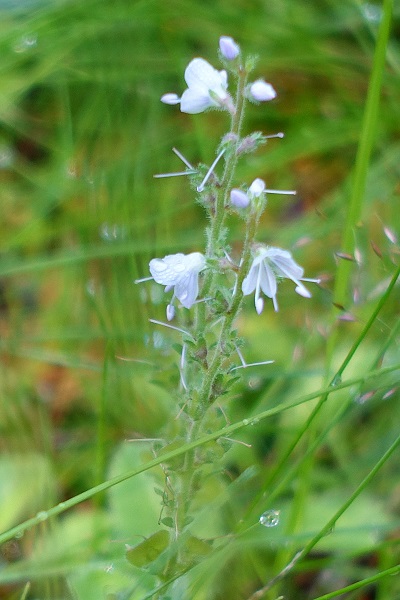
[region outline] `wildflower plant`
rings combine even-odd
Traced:
[[[256,178],[248,187],[236,179],[236,165],[247,153],[254,152],[271,138],[283,138],[283,133],[272,134],[257,132],[243,135],[244,116],[247,103],[271,102],[277,95],[271,84],[259,79],[252,81],[251,76],[257,60],[253,57],[244,58],[238,45],[231,37],[220,37],[219,53],[224,69],[219,71],[202,58],[194,58],[186,68],[184,76],[187,86],[182,95],[170,92],[163,95],[161,101],[168,105],[178,105],[183,113],[195,114],[214,109],[227,114],[230,120],[230,128],[216,146],[216,157],[208,169],[203,166],[193,167],[187,159],[175,151],[185,165],[186,171],[155,175],[160,178],[186,174],[197,194],[197,201],[204,209],[208,218],[205,248],[187,248],[188,254],[177,253],[151,259],[149,265],[151,276],[136,281],[140,284],[150,279],[165,287],[167,321],[183,322],[183,328],[163,323],[181,332],[180,386],[176,395],[178,399],[178,416],[164,434],[165,442],[156,444],[155,452],[162,452],[179,442],[189,444],[225,423],[221,402],[237,379],[237,369],[248,367],[240,350],[242,343],[236,328],[237,318],[242,308],[244,297],[254,293],[256,311],[260,316],[265,305],[261,293],[272,300],[274,310],[278,310],[277,294],[280,282],[287,278],[295,283],[298,294],[306,298],[312,296],[302,281],[318,281],[304,278],[304,269],[297,264],[289,251],[267,245],[268,240],[258,239],[258,226],[270,194],[295,194],[292,190],[269,190],[262,178]],[[217,449],[197,448],[187,452],[182,462],[164,466],[169,484],[163,492],[163,516],[161,523],[169,530],[169,534],[157,532],[154,542],[159,555],[168,547],[169,554],[162,572],[162,580],[172,579],[187,569],[189,545],[203,543],[208,550],[213,542],[198,539],[191,525],[195,516],[196,495],[201,486],[205,465],[218,460],[221,449],[226,452],[232,443],[228,440]],[[228,215],[235,215],[244,221],[243,239],[240,251],[232,256],[227,219]],[[127,554],[134,565],[140,544]],[[273,362],[273,357],[261,357],[260,366]]]

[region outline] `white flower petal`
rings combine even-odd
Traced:
[[[203,91],[199,92],[197,88],[189,88],[183,92],[180,104],[181,104],[181,111],[190,114],[197,114],[215,105],[215,104],[210,97],[209,93]]]
[[[311,298],[312,296],[312,295],[307,289],[304,285],[300,284],[295,288],[296,293],[297,293],[303,297],[307,298]]]
[[[304,269],[299,265],[295,262],[290,253],[290,252],[278,249],[269,249],[274,251],[273,255],[269,255],[269,258],[273,264],[277,267],[278,271],[281,271],[282,275],[288,278],[297,283],[297,280],[301,279],[304,273]]]
[[[270,298],[275,297],[277,292],[277,282],[276,277],[268,263],[264,260],[260,267],[260,285],[262,290],[264,294]]]
[[[149,269],[153,278],[156,282],[168,286],[174,286],[181,275],[181,273],[185,271],[185,255],[181,253],[173,255],[168,255],[162,259],[152,259],[149,264]]]
[[[248,274],[245,278],[242,283],[242,291],[244,295],[249,295],[255,290],[257,282],[259,267],[256,263],[254,259]]]
[[[185,71],[185,80],[189,88],[191,87],[200,86],[207,91],[211,89],[218,88],[222,86],[224,82],[221,78],[221,73],[212,67],[208,62],[201,58],[194,58],[189,64]]]
[[[188,272],[175,286],[174,291],[175,295],[180,301],[183,306],[189,309],[192,306],[196,299],[198,294],[198,273],[194,272]]]

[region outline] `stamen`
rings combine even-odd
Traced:
[[[232,442],[233,443],[237,443],[244,446],[251,449],[252,445],[244,442],[240,440],[236,440],[231,438],[226,437],[222,437],[219,439],[224,439]]]
[[[247,364],[238,346],[235,343],[235,348],[237,353],[239,357],[243,367],[246,367],[247,365]]]
[[[229,369],[229,372],[240,369],[245,368],[257,366],[260,366],[274,363],[276,361],[272,360],[267,360],[269,361],[264,361],[252,363],[236,366]]]
[[[183,387],[186,392],[188,389],[184,376],[184,372],[186,355],[186,344],[183,344],[180,362],[180,379]]]
[[[188,171],[189,170],[179,172],[175,172],[162,174],[157,174],[153,175],[153,178],[166,178],[170,177],[187,176],[197,173],[197,171],[193,169]]]
[[[282,138],[284,137],[284,133],[282,132],[278,132],[280,133],[272,134],[264,136],[266,139],[277,138]]]
[[[274,194],[291,195],[295,195],[298,193],[294,190],[283,190],[269,189],[265,189],[264,192],[267,193]]]
[[[212,164],[207,173],[201,184],[197,187],[197,192],[201,192],[203,191],[205,186],[215,167],[227,149],[225,147],[219,154]]]
[[[195,169],[189,162],[176,148],[172,148],[172,150],[181,160],[188,168],[195,171]]]
[[[149,322],[156,324],[161,325],[168,328],[178,331],[188,336],[194,340],[193,336],[187,331],[183,329],[176,327],[167,323],[162,322],[154,319],[149,319]]]

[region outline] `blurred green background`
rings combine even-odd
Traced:
[[[239,327],[247,342],[243,350],[249,362],[274,358],[275,366],[245,374],[229,412],[232,420],[319,388],[323,372],[326,335],[331,323],[333,281],[341,243],[375,42],[382,11],[381,2],[322,0],[180,0],[84,0],[0,0],[0,351],[0,527],[2,531],[37,513],[145,460],[143,445],[125,440],[157,437],[164,424],[176,416],[176,400],[168,391],[178,384],[177,355],[169,348],[173,335],[148,323],[148,317],[164,320],[165,299],[159,286],[134,286],[135,278],[148,276],[148,259],[179,251],[202,251],[206,220],[184,178],[154,180],[153,174],[181,170],[182,164],[170,150],[175,146],[193,163],[212,163],[218,141],[228,128],[227,116],[219,112],[190,116],[160,102],[162,93],[184,91],[183,71],[190,59],[199,55],[218,67],[216,53],[219,35],[231,35],[247,54],[259,55],[255,77],[265,77],[279,93],[274,103],[249,107],[244,130],[286,134],[240,163],[237,184],[262,177],[270,188],[297,189],[297,196],[271,196],[260,228],[259,241],[290,249],[309,277],[323,277],[311,300],[299,299],[288,285],[281,286],[278,315],[269,306],[259,318],[249,297]],[[48,523],[3,546],[0,556],[0,598],[21,598],[27,580],[32,584],[26,598],[143,598],[150,584],[124,560],[124,543],[133,544],[156,529],[160,506],[150,479],[138,479],[114,488],[109,495],[76,508],[59,523]],[[355,234],[358,253],[347,312],[355,319],[340,324],[335,366],[355,339],[389,279],[399,255],[400,87],[400,6],[396,2],[375,145],[366,190],[363,215]],[[356,403],[319,451],[310,498],[316,512],[300,533],[316,527],[375,462],[398,430],[399,396],[395,381],[389,378],[364,402]],[[343,542],[328,542],[321,556],[320,574],[292,580],[292,598],[312,598],[367,572],[368,563],[344,561],[326,584],[327,559],[348,549],[391,564],[392,547],[377,559],[372,550],[388,529],[395,536],[400,506],[399,468],[391,464],[374,484]],[[253,449],[234,448],[227,464],[237,476],[256,464],[260,479],[307,417],[309,408],[294,411],[243,436]],[[359,375],[380,351],[398,319],[398,291],[392,297],[348,375]],[[250,559],[220,594],[199,590],[192,598],[246,598],[265,569]],[[232,219],[232,253],[242,243],[242,224]],[[391,345],[384,360],[399,360],[398,345]],[[400,587],[384,596],[381,588],[377,598],[400,598]]]

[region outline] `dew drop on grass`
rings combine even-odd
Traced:
[[[337,386],[341,384],[342,383],[342,379],[340,375],[337,375],[333,378],[331,386]]]
[[[29,34],[21,37],[19,41],[14,45],[14,50],[17,54],[18,53],[24,52],[33,48],[37,45],[37,36],[33,34]]]
[[[266,511],[260,516],[259,520],[260,524],[264,526],[269,528],[277,526],[279,524],[280,516],[280,511],[278,510],[272,509]]]
[[[48,513],[45,511],[41,511],[36,514],[36,518],[41,521],[44,521],[48,519]]]
[[[245,427],[246,426],[249,424],[249,420],[247,419],[243,419],[242,423]]]

